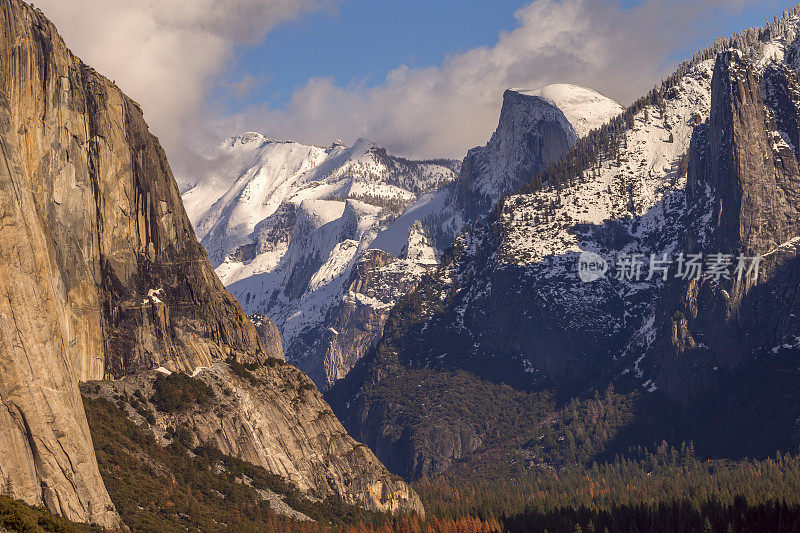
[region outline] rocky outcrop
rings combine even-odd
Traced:
[[[385,322],[393,305],[399,297],[413,290],[427,269],[415,261],[399,260],[380,250],[368,250],[352,271],[350,278],[346,281],[344,297],[335,303],[326,314],[323,325],[314,330],[310,336],[316,340],[311,349],[305,350],[306,357],[297,361],[300,367],[308,369],[309,376],[324,389],[346,376],[355,364],[375,345],[382,335]]]
[[[470,150],[463,163],[461,173],[454,185],[454,197],[457,207],[467,213],[469,220],[488,212],[501,194],[516,189],[551,163],[561,158],[578,137],[560,110],[554,105],[536,96],[522,94],[508,89],[504,94],[502,108],[498,127],[487,146]]]
[[[658,337],[653,348],[653,377],[671,398],[688,405],[710,388],[733,375],[755,358],[770,357],[774,346],[777,354],[785,344],[791,345],[800,325],[795,314],[800,304],[797,298],[796,284],[799,275],[797,257],[800,232],[800,174],[795,143],[800,136],[797,119],[800,99],[796,74],[779,63],[770,67],[760,76],[753,63],[736,49],[719,54],[716,61],[711,91],[712,103],[709,122],[696,129],[691,145],[687,202],[695,216],[711,211],[709,237],[699,241],[694,234],[688,233],[686,247],[696,252],[731,254],[733,266],[738,264],[738,255],[761,257],[758,276],[735,275],[728,279],[673,282],[666,291],[657,316]]]
[[[286,478],[310,497],[324,498],[332,495],[341,497],[344,502],[378,512],[412,511],[424,515],[424,509],[418,496],[402,480],[390,474],[367,447],[354,441],[346,432],[309,378],[289,364],[273,362],[251,372],[240,371],[235,375],[227,365],[219,363],[198,373],[196,377],[211,386],[216,398],[210,406],[195,406],[183,411],[167,413],[157,412],[153,431],[162,438],[168,428],[186,428],[188,437],[195,444],[212,445],[227,455],[238,457]],[[120,395],[131,396],[137,391],[143,391],[146,398],[152,395],[152,383],[155,375],[126,378],[115,382],[90,383],[85,390],[112,400]],[[147,422],[132,411],[128,415],[137,417],[137,423]]]
[[[781,124],[786,130],[787,140],[797,137],[797,105],[792,99],[792,82],[797,76],[782,69],[768,78],[774,114],[769,113],[762,98],[761,81],[752,64],[735,49],[719,55],[714,71],[708,152],[710,167],[694,179],[703,180],[711,186],[714,197],[715,244],[719,250],[727,252],[740,251],[750,254],[767,252],[798,234],[800,227],[800,175],[794,150],[784,140],[774,120],[775,116],[781,117]]]
[[[258,314],[248,316],[255,326],[264,347],[268,359],[273,359],[285,361],[285,356],[279,331],[274,322],[265,315]]]
[[[230,358],[255,365],[274,362],[281,352],[273,327],[262,328],[265,339],[274,343],[265,351],[254,326],[217,278],[191,227],[163,150],[146,126],[141,109],[112,83],[76,58],[66,47],[53,25],[38,11],[19,0],[0,0],[0,241],[0,429],[0,490],[32,504],[42,504],[72,520],[116,527],[120,522],[100,478],[78,389],[78,381],[151,374],[156,367],[187,372]],[[350,462],[342,462],[336,473],[359,468],[363,485],[351,492],[365,503],[387,473],[377,461],[360,464],[356,454]],[[245,412],[300,440],[304,419],[285,410],[284,417],[274,421],[270,403],[253,401]],[[347,446],[331,447],[323,425],[300,452],[333,458]],[[417,508],[411,489],[399,485],[383,499],[387,508]],[[299,455],[287,455],[283,469],[289,471],[290,465],[308,479],[320,474],[321,463],[302,462]],[[276,452],[270,432],[263,431],[254,440],[265,456]],[[256,395],[280,397],[284,390],[277,377]],[[328,492],[338,491],[344,485],[330,482]],[[346,440],[339,430],[335,438]]]

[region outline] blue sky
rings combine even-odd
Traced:
[[[291,95],[313,77],[330,77],[340,86],[357,84],[369,87],[381,84],[388,72],[400,65],[426,67],[440,65],[447,55],[463,53],[475,47],[496,45],[501,31],[512,31],[518,24],[513,13],[531,2],[527,0],[407,0],[401,3],[377,0],[347,0],[337,9],[324,10],[278,26],[259,45],[237,47],[236,59],[225,74],[217,93],[230,111],[246,109],[250,105],[268,103],[273,107],[284,107]],[[664,63],[679,61],[712,41],[714,36],[724,36],[762,23],[776,13],[792,6],[793,2],[768,0],[697,24],[696,37],[682,43],[669,52]],[[229,86],[247,77],[251,77],[246,96],[231,90]],[[635,0],[623,0],[620,4],[626,10],[642,3]]]
[[[237,60],[228,75],[228,84],[249,74],[255,79],[253,91],[244,100],[228,93],[233,108],[248,103],[267,101],[279,106],[285,104],[292,93],[312,77],[332,76],[337,84],[362,83],[373,85],[380,83],[389,71],[402,64],[416,67],[437,66],[448,54],[461,53],[478,46],[495,44],[501,31],[513,30],[516,25],[514,13],[529,2],[525,0],[407,0],[400,2],[377,0],[348,0],[335,10],[324,10],[278,27],[265,37],[264,42],[256,46],[239,47]]]
[[[272,137],[328,146],[337,137],[350,144],[360,137],[369,138],[396,154],[414,157],[463,157],[469,148],[485,143],[496,126],[504,90],[509,87],[538,88],[551,83],[571,83],[595,89],[625,105],[649,90],[681,60],[719,37],[762,23],[792,4],[785,0],[235,0],[162,0],[142,2],[130,0],[36,0],[36,4],[53,20],[68,44],[81,58],[114,81],[143,106],[146,119],[165,147],[179,181],[202,171],[213,148],[224,138],[254,129]]]

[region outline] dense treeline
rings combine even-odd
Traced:
[[[194,405],[208,405],[215,397],[212,389],[204,382],[179,372],[175,372],[168,375],[159,373],[154,383],[154,393],[152,402],[165,412],[173,412],[183,410]]]
[[[413,441],[419,449],[434,449],[442,428],[457,428],[477,436],[482,444],[474,461],[454,465],[463,480],[474,476],[501,479],[516,475],[530,464],[546,464],[558,467],[571,464],[585,464],[607,451],[606,447],[619,435],[620,428],[630,421],[640,394],[618,394],[610,387],[587,398],[576,399],[560,404],[548,392],[527,392],[518,390],[503,383],[494,383],[462,371],[446,371],[422,367],[397,372],[362,390],[361,397],[365,406],[381,406],[374,409],[383,414],[385,427],[405,427],[408,431],[404,437]],[[412,472],[400,472],[413,477]]]
[[[763,461],[712,461],[695,458],[691,444],[677,450],[663,444],[654,452],[631,450],[638,458],[616,458],[613,462],[587,467],[575,465],[559,469],[539,468],[519,478],[463,482],[458,479],[423,480],[416,487],[431,514],[445,518],[471,516],[486,520],[498,519],[512,531],[576,531],[576,524],[584,531],[686,531],[796,531],[800,517],[800,456],[779,454]]]
[[[614,532],[618,531],[660,533],[701,532],[792,532],[800,530],[800,507],[778,502],[749,506],[741,499],[737,499],[734,505],[723,505],[718,502],[707,502],[699,507],[687,501],[674,501],[651,507],[642,505],[619,507],[606,512],[582,508],[561,510],[543,514],[530,512],[504,520],[506,530],[513,532]]]

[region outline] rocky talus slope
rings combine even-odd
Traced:
[[[293,366],[282,362],[273,361],[250,372],[239,367],[234,373],[227,364],[218,363],[195,374],[195,379],[206,383],[213,392],[213,401],[176,410],[164,410],[149,404],[155,416],[155,423],[129,408],[128,415],[140,424],[150,424],[150,428],[163,445],[168,445],[172,440],[165,438],[169,428],[177,429],[191,448],[200,445],[212,445],[226,455],[239,458],[281,476],[311,498],[323,498],[335,494],[346,504],[358,506],[374,512],[424,512],[418,496],[402,480],[389,474],[368,447],[353,441],[309,378]],[[86,389],[90,396],[100,396],[115,402],[120,396],[134,398],[137,390],[147,399],[153,396],[153,384],[158,374],[145,374],[110,382],[87,382]]]
[[[0,142],[3,159],[0,175],[0,345],[3,371],[0,375],[0,490],[31,503],[41,503],[73,520],[116,526],[120,521],[100,479],[78,389],[79,381],[119,378],[151,373],[157,368],[192,372],[199,367],[211,367],[229,358],[256,365],[266,362],[275,348],[265,350],[255,328],[217,278],[191,227],[164,153],[155,137],[150,134],[139,107],[114,85],[71,54],[51,23],[37,10],[18,0],[1,0],[0,5]],[[280,472],[291,472],[298,483],[323,493],[335,493],[371,508],[421,509],[418,498],[405,485],[394,480],[367,451],[364,466],[356,458],[345,467],[310,459],[316,452],[326,457],[359,449],[334,418],[314,430],[318,437],[309,443],[300,428],[305,419],[287,406],[285,417],[272,421],[269,409],[259,416],[284,432],[283,448],[299,447],[308,453],[289,454]],[[267,465],[274,441],[256,436],[257,456],[247,456]],[[351,466],[363,487],[336,481]],[[273,394],[273,406],[292,401],[263,384],[261,394]],[[340,444],[333,450],[328,447],[328,432]],[[250,405],[255,413],[265,408],[263,402]]]

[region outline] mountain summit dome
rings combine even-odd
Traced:
[[[570,84],[553,84],[534,90],[529,90],[513,88],[508,91],[522,95],[537,97],[547,101],[562,111],[575,130],[576,134],[581,138],[592,130],[601,126],[612,117],[622,112],[624,108],[617,102],[592,89]]]

